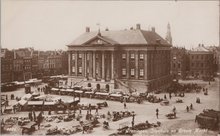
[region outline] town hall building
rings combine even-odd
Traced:
[[[68,45],[68,61],[69,65],[68,70],[70,76],[75,77],[80,77],[85,79],[88,81],[94,81],[102,83],[114,83],[114,88],[122,88],[123,86],[127,86],[131,89],[141,92],[152,91],[159,89],[169,84],[171,80],[170,77],[170,58],[171,44],[165,40],[160,36],[156,32],[154,27],[151,31],[142,30],[140,24],[137,24],[135,29],[132,28],[128,30],[127,29],[123,30],[112,31],[107,29],[103,31],[98,30],[93,32],[87,27],[85,33],[81,35],[71,43]]]

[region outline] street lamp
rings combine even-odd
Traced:
[[[132,123],[132,129],[134,126],[134,122],[135,114],[133,110],[132,113],[132,120],[131,125]]]

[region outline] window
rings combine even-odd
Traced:
[[[176,65],[174,64],[176,63],[173,63],[173,67],[174,69]]]
[[[82,58],[82,54],[79,53],[78,55],[80,60]]]
[[[131,76],[134,76],[135,74],[135,70],[133,69],[132,68],[130,72]]]
[[[132,59],[136,58],[135,57],[134,53],[132,53],[130,57]]]
[[[178,65],[179,70],[181,66],[179,62]]]
[[[194,66],[194,63],[191,63],[192,67]]]
[[[75,60],[75,54],[72,54],[72,60]]]
[[[192,54],[192,59],[194,59],[194,56]]]
[[[124,52],[122,55],[122,59],[126,59],[126,54]]]
[[[82,71],[82,67],[79,67],[79,72],[81,75]]]
[[[139,57],[140,60],[143,60],[144,58],[144,54],[140,54]]]
[[[142,78],[144,75],[144,69],[140,69],[140,72],[139,74]]]
[[[126,76],[126,69],[124,67],[122,70],[122,76]]]
[[[73,66],[72,68],[72,72],[75,72],[75,67]]]
[[[203,63],[201,63],[201,67],[203,67]]]

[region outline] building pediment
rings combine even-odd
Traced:
[[[117,43],[104,37],[97,35],[99,36],[96,36],[90,39],[84,43],[82,44],[85,45],[92,45],[90,46],[96,45],[100,45],[104,46],[113,45]]]

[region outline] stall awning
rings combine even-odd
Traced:
[[[83,93],[83,91],[77,90],[73,92],[77,93]]]
[[[110,94],[110,96],[117,97],[121,97],[123,95],[119,94]]]
[[[27,102],[27,101],[23,99],[22,98],[19,102],[18,100],[18,105],[19,103],[22,107],[23,106],[28,103]]]
[[[59,89],[57,88],[53,88],[50,90],[55,91],[59,91]]]
[[[32,96],[32,94],[28,93],[30,94],[26,94],[20,99],[29,100]]]
[[[95,94],[99,95],[103,95],[108,96],[110,94],[108,93],[96,92]]]
[[[43,105],[43,101],[28,101],[28,105]]]

